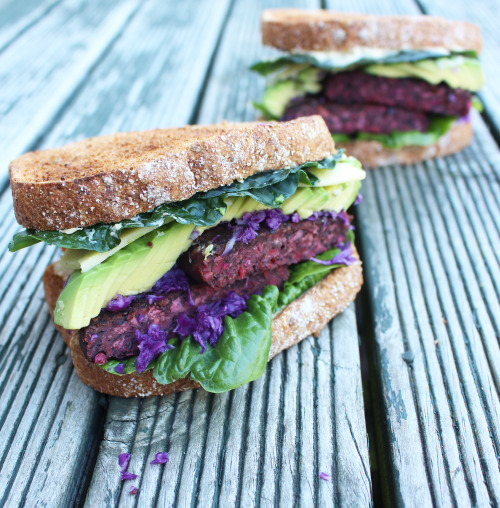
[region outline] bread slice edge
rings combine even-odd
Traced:
[[[325,10],[289,9],[267,9],[262,12],[261,18],[262,40],[263,44],[285,51],[350,51],[361,48],[375,48],[391,50],[411,49],[420,50],[434,48],[444,48],[450,51],[474,51],[479,54],[482,49],[482,39],[479,27],[469,22],[422,15],[406,16],[384,16],[354,13],[343,13]]]
[[[455,123],[452,125],[447,133],[440,137],[436,143],[428,146],[410,146],[394,149],[384,147],[380,142],[374,141],[356,140],[345,143],[338,143],[339,147],[345,149],[348,154],[358,159],[362,164],[364,169],[374,169],[381,166],[401,164],[402,165],[413,164],[434,158],[442,157],[459,152],[471,144],[473,134],[473,130],[471,122]]]
[[[257,122],[223,123],[206,126],[190,126],[125,133],[90,138],[57,148],[26,153],[12,162],[9,168],[15,216],[23,227],[39,230],[62,230],[89,226],[100,223],[115,223],[148,211],[163,203],[185,200],[199,193],[240,181],[256,173],[295,167],[310,161],[319,161],[335,152],[335,146],[323,119],[317,115],[284,122]]]
[[[318,283],[274,317],[272,325],[272,341],[269,360],[282,351],[298,343],[311,334],[317,335],[331,319],[344,310],[355,298],[363,283],[362,265],[356,252],[357,261],[351,265],[334,270]],[[178,380],[166,385],[158,383],[153,376],[152,371],[122,375],[115,375],[86,360],[80,347],[77,333],[55,325],[70,350],[73,363],[77,373],[83,383],[102,393],[122,397],[139,397],[159,395],[166,395],[199,387],[199,384],[188,378]],[[45,296],[52,319],[56,302],[64,284],[64,280],[55,273],[53,263],[46,268],[43,277]]]

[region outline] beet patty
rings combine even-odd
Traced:
[[[220,300],[232,291],[241,296],[249,296],[258,292],[268,285],[274,285],[281,287],[283,283],[289,276],[289,271],[285,265],[275,270],[256,274],[250,278],[238,281],[230,286],[215,289],[205,284],[190,284],[190,290],[195,306],[190,305],[186,291],[176,291],[169,293],[160,300],[149,302],[147,296],[139,297],[127,307],[119,312],[114,312],[103,309],[99,315],[91,320],[89,326],[78,331],[80,344],[85,356],[89,361],[94,362],[97,354],[101,354],[101,363],[111,358],[120,360],[139,354],[139,343],[136,337],[136,330],[146,334],[150,325],[158,325],[163,329],[169,331],[168,336],[174,336],[173,330],[175,326],[177,316],[182,313],[193,314],[200,305]]]
[[[238,280],[285,265],[291,265],[310,258],[327,250],[337,243],[345,242],[349,226],[349,222],[339,215],[335,218],[324,216],[314,220],[304,220],[297,222],[284,222],[274,231],[263,228],[256,238],[246,243],[238,242],[233,249],[224,254],[233,233],[226,225],[221,225],[206,231],[194,241],[191,247],[179,260],[179,266],[194,279],[201,281],[212,287],[224,287]]]
[[[372,75],[361,72],[352,71],[329,75],[326,79],[324,85],[324,95],[328,100],[338,104],[351,104],[378,105],[401,108],[414,111],[461,117],[467,114],[471,105],[471,93],[461,89],[454,89],[443,83],[437,85],[433,85],[421,79],[409,78],[390,78]]]
[[[350,105],[336,104],[323,99],[306,96],[295,101],[288,107],[282,120],[289,120],[300,117],[319,114],[323,117],[330,131],[335,133],[354,134],[358,132],[364,132],[382,134],[386,134],[396,131],[403,132],[412,130],[424,132],[429,128],[429,118],[425,113],[405,110],[400,108],[371,105],[354,104]]]

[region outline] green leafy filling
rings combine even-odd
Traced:
[[[232,196],[249,196],[268,207],[278,207],[295,192],[299,183],[313,185],[319,180],[306,169],[333,169],[342,156],[342,151],[321,161],[308,162],[294,168],[264,172],[252,175],[241,182],[236,181],[229,185],[198,194],[184,201],[162,204],[152,210],[114,224],[99,224],[81,229],[69,234],[58,231],[41,231],[28,229],[16,234],[9,245],[9,250],[13,252],[42,241],[48,244],[64,248],[89,250],[99,252],[106,252],[120,244],[120,232],[125,229],[141,227],[159,227],[172,218],[182,224],[193,224],[197,226],[210,227],[218,223],[227,209],[225,199]]]
[[[419,51],[411,50],[403,50],[395,54],[386,56],[381,58],[361,56],[358,60],[351,62],[347,65],[340,65],[336,66],[326,60],[318,59],[314,54],[287,54],[273,60],[257,62],[249,68],[263,76],[274,73],[292,64],[308,64],[321,69],[328,70],[333,70],[348,69],[363,66],[374,63],[383,64],[391,64],[405,62],[413,62],[421,60],[443,57],[442,51],[423,50]],[[464,52],[452,52],[450,56],[455,56],[460,55],[472,58],[477,58],[476,52],[471,51]]]
[[[190,337],[181,342],[178,338],[170,339],[169,343],[175,348],[165,352],[148,365],[147,370],[153,369],[153,376],[160,384],[167,384],[189,376],[209,392],[218,393],[234,389],[258,378],[263,374],[268,359],[271,342],[271,329],[273,316],[316,284],[330,272],[342,265],[322,265],[309,260],[296,265],[290,269],[290,277],[280,292],[276,286],[268,286],[262,291],[262,295],[252,295],[247,302],[247,310],[234,319],[228,316],[224,317],[224,331],[215,348],[209,345],[204,353],[200,353],[200,345]],[[108,372],[118,375],[135,373],[136,356],[126,360],[110,360],[100,367]],[[318,256],[322,260],[331,259],[339,253],[341,249],[333,248]],[[119,364],[123,364],[123,374],[118,373],[114,370]],[[348,237],[349,241],[354,242],[354,234],[349,230]]]
[[[454,121],[456,121],[456,117],[450,117],[436,116],[431,118],[429,128],[426,132],[414,131],[399,132],[395,131],[389,134],[377,134],[361,132],[352,137],[345,134],[341,134],[333,133],[332,135],[336,143],[345,143],[352,140],[360,140],[379,141],[385,148],[396,149],[408,146],[428,146],[437,142],[440,137],[447,133]]]

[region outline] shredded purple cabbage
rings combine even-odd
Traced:
[[[289,221],[296,223],[301,221],[299,214],[296,212],[290,215],[286,215],[279,209],[267,209],[254,212],[246,212],[241,219],[235,220],[235,225],[227,222],[227,226],[232,230],[232,234],[222,254],[224,256],[232,250],[236,242],[242,241],[247,244],[258,236],[258,232],[262,224],[274,231],[283,223]],[[319,219],[323,219],[330,218],[335,219],[339,218],[348,229],[355,229],[350,223],[351,217],[343,210],[337,213],[333,211],[314,211],[306,220],[315,221]]]
[[[129,296],[117,295],[114,299],[110,301],[106,307],[106,310],[114,312],[122,310],[127,307],[135,300],[136,296],[134,295]]]
[[[167,453],[165,452],[159,452],[155,454],[155,458],[150,462],[151,465],[156,464],[164,464],[168,462],[169,462],[169,457]]]
[[[194,228],[189,237],[191,240],[195,240],[201,233],[198,229]]]
[[[175,291],[185,291],[187,294],[187,298],[189,305],[194,306],[194,302],[191,293],[188,279],[184,271],[175,266],[158,280],[150,291],[130,296],[117,295],[114,299],[109,302],[105,309],[109,311],[115,312],[123,310],[129,306],[134,300],[141,297],[145,297],[150,306],[156,301],[162,300],[168,293]]]
[[[171,292],[176,291],[184,291],[187,293],[188,303],[193,306],[194,304],[190,290],[189,282],[187,277],[183,270],[175,266],[170,270],[156,282],[151,290],[152,294],[157,294],[166,295]]]
[[[331,476],[328,474],[324,472],[320,472],[318,476],[322,479],[326,481],[330,481],[331,480]]]
[[[350,242],[346,242],[345,244],[339,244],[338,247],[342,250],[330,260],[322,260],[315,257],[311,257],[310,260],[323,265],[327,266],[337,264],[349,266],[358,260],[353,256]]]
[[[136,495],[138,492],[138,488],[135,486],[130,486],[129,493],[129,494],[134,495]]]
[[[140,373],[144,372],[151,361],[167,350],[173,349],[173,345],[167,344],[167,332],[159,326],[151,323],[146,334],[141,333],[137,328],[135,334],[139,344],[139,354],[136,363],[136,370]]]
[[[180,314],[177,318],[177,324],[173,331],[178,335],[181,340],[191,335],[200,344],[202,353],[206,351],[208,343],[214,348],[223,332],[223,318],[227,315],[234,318],[240,315],[246,308],[246,297],[240,296],[231,290],[222,300],[199,306],[194,315],[190,316],[185,313]]]
[[[362,202],[363,198],[362,194],[360,193],[359,192],[353,204],[356,205],[360,204]]]
[[[228,223],[228,227],[232,230],[233,234],[227,243],[224,251],[223,256],[231,251],[237,241],[241,241],[247,244],[258,236],[258,232],[262,222],[270,229],[274,231],[284,222],[289,221],[289,216],[284,214],[280,209],[266,209],[253,212],[246,212],[243,217],[235,221],[235,225]]]
[[[121,474],[121,480],[123,481],[136,479],[138,476],[138,475],[124,471],[122,471]]]
[[[128,453],[123,453],[118,456],[118,462],[120,467],[124,472],[127,468],[130,460],[131,455]]]
[[[118,374],[123,374],[124,369],[124,365],[123,363],[119,363],[114,369]]]

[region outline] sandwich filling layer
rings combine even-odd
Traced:
[[[322,161],[307,163],[299,167],[256,174],[244,180],[194,196],[187,201],[165,205],[118,224],[100,224],[72,232],[25,232],[13,244],[41,240],[65,247],[66,251],[56,266],[57,272],[67,280],[54,309],[54,323],[76,332],[85,359],[118,376],[152,369],[155,380],[164,384],[189,376],[211,392],[230,390],[255,379],[263,373],[270,351],[272,317],[317,283],[333,269],[354,263],[352,217],[345,212],[356,199],[365,174],[358,161],[339,152]]]
[[[370,52],[368,47],[364,57],[361,50],[356,53],[358,59],[342,59],[342,53],[336,55],[332,52],[325,54],[310,53],[285,55],[273,61],[256,63],[252,69],[267,77],[268,83],[262,101],[254,106],[262,111],[265,117],[288,120],[307,115],[321,114],[337,142],[345,142],[351,139],[377,140],[390,149],[414,145],[423,146],[433,144],[446,133],[455,121],[469,121],[470,108],[479,102],[472,94],[481,88],[484,80],[476,54],[471,52],[458,54],[448,52],[410,51],[388,54]]]

